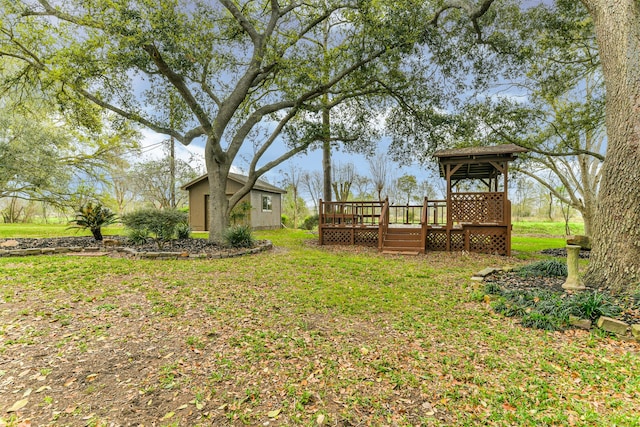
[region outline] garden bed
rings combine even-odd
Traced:
[[[569,298],[571,294],[567,293],[562,287],[566,277],[530,276],[520,274],[517,270],[512,271],[498,271],[493,273],[485,278],[485,290],[487,294],[492,294],[489,298],[495,301],[501,295],[516,296],[523,300],[531,298],[541,299],[545,298],[562,300]],[[632,297],[622,298],[616,298],[601,290],[588,286],[585,290],[580,292],[599,295],[619,308],[619,314],[608,314],[612,317],[630,324],[640,324],[640,303]],[[525,309],[531,310],[532,306]],[[579,293],[574,291],[573,295]]]
[[[232,248],[217,244],[204,239],[196,239],[192,238],[171,240],[159,247],[155,242],[151,241],[141,244],[134,244],[127,238],[123,236],[106,236],[102,242],[97,241],[90,237],[31,238],[20,238],[0,240],[0,256],[9,256],[77,252],[90,252],[103,251],[115,256],[136,256],[150,258],[180,258],[197,257],[220,258],[231,257],[258,252],[271,248],[272,244],[268,241],[257,241],[253,248]],[[40,251],[31,251],[34,249],[40,249]]]

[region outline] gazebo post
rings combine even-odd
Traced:
[[[451,251],[451,241],[452,219],[452,208],[451,210],[452,201],[451,192],[452,194],[451,179],[451,164],[446,165],[447,195],[446,203],[447,211],[446,238],[446,251]]]

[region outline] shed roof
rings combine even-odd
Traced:
[[[440,168],[440,176],[445,177],[446,175],[444,164],[456,165],[460,164],[465,166],[459,168],[451,177],[453,180],[470,179],[485,179],[499,174],[502,172],[494,166],[496,162],[512,161],[518,158],[516,154],[527,152],[528,150],[514,144],[505,144],[501,145],[440,150],[434,153],[434,157],[439,158]]]
[[[256,190],[280,194],[286,193],[286,191],[270,184],[262,180],[257,180],[253,187],[254,190]],[[242,185],[247,183],[249,177],[239,174],[233,173],[229,173],[227,178]],[[197,178],[181,187],[183,190],[187,190],[197,184],[203,181],[208,179],[208,175],[205,174]]]

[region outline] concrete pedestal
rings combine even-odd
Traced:
[[[581,247],[577,245],[566,245],[567,254],[567,258],[568,276],[565,282],[562,286],[563,289],[568,290],[582,290],[586,289],[579,276],[579,266],[578,261]]]

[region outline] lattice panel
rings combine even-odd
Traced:
[[[450,248],[451,246],[451,251],[463,251],[465,248],[465,237],[463,232],[461,231],[455,231],[457,232],[452,231],[451,234],[451,238],[450,236],[451,241]]]
[[[486,231],[474,230],[469,230],[469,248],[470,252],[474,252],[490,254],[506,255],[507,247],[507,236],[505,231],[497,229],[497,230]]]
[[[356,245],[374,246],[378,246],[378,229],[367,229],[361,230],[355,229],[355,236],[354,240]]]
[[[427,235],[427,250],[438,251],[446,251],[447,245],[447,235],[445,231],[432,231],[430,230]]]
[[[323,238],[324,244],[333,245],[351,245],[351,229],[325,228],[323,231]]]
[[[470,223],[502,223],[504,216],[503,210],[504,206],[503,201],[504,193],[454,193],[450,195],[452,199],[451,209],[453,221],[459,223],[465,222]]]

